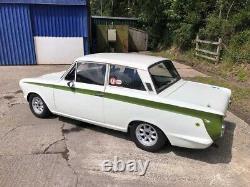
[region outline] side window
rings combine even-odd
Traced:
[[[145,88],[142,82],[136,69],[133,69],[128,67],[117,65],[112,65],[110,66],[109,85],[116,86],[118,86],[132,89],[141,90],[145,91]]]
[[[100,85],[104,85],[105,80],[106,66],[105,64],[89,63],[79,63],[77,68],[76,77],[76,82],[78,82],[90,84]]]
[[[75,80],[75,66],[74,66],[65,77],[65,80],[71,81]]]

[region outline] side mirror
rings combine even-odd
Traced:
[[[68,87],[73,88],[75,84],[74,85],[74,81],[70,81],[68,82],[67,83]]]

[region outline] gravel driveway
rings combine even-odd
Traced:
[[[229,112],[226,119],[226,127],[225,136],[208,149],[202,150],[193,150],[168,146],[158,153],[148,153],[137,148],[129,139],[127,134],[60,117],[53,117],[50,119],[39,119],[34,117],[30,111],[27,103],[24,99],[18,85],[18,80],[25,77],[36,76],[41,75],[45,73],[64,70],[66,66],[23,66],[21,67],[0,67],[1,76],[0,81],[0,186],[105,186],[109,185],[113,186],[150,186],[155,185],[159,186],[174,185],[182,186],[187,185],[246,186],[250,186],[250,129],[248,124]],[[135,160],[150,161],[145,175],[141,176],[136,172],[103,172],[101,165],[104,160],[114,160],[115,155],[122,161]],[[200,73],[188,67],[176,63],[177,68],[184,77],[193,76],[200,76]]]

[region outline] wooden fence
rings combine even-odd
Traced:
[[[204,40],[200,40],[198,35],[196,36],[196,40],[195,43],[196,41],[195,55],[200,57],[208,59],[214,61],[218,62],[220,58],[220,54],[221,48],[222,40],[220,37],[217,42]],[[201,43],[210,45],[214,45],[217,46],[216,52],[207,50],[205,49],[201,49],[199,45]]]

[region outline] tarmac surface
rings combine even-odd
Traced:
[[[46,73],[64,70],[68,66],[62,65],[52,66],[38,66],[28,66],[0,67],[1,76],[0,79],[0,186],[97,186],[164,186],[168,185],[187,186],[207,186],[211,185],[220,186],[250,186],[250,139],[250,126],[229,111],[226,118],[226,129],[224,137],[220,139],[212,146],[204,150],[196,150],[167,146],[163,150],[158,153],[149,153],[139,149],[135,145],[129,138],[127,134],[61,117],[53,117],[49,119],[38,119],[30,112],[28,104],[23,97],[17,82],[22,78],[27,77],[39,76]],[[104,160],[109,160],[113,161],[115,156],[124,161],[134,160],[149,161],[149,165],[145,174],[142,176],[137,172],[113,172],[115,171],[106,172],[102,171],[102,164]],[[174,63],[178,70],[183,77],[202,76],[206,76],[182,64]]]

